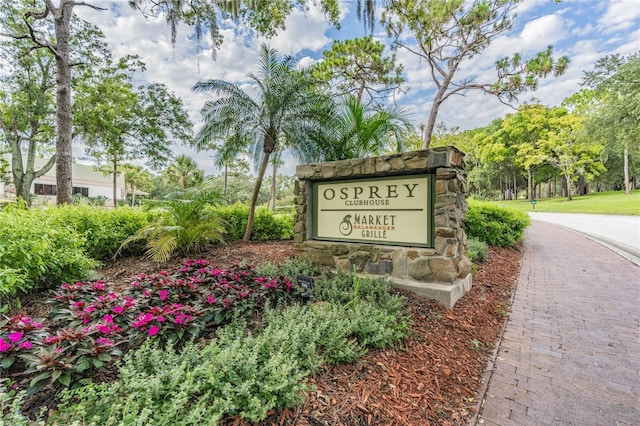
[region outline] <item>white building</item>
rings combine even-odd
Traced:
[[[113,193],[113,175],[105,175],[101,172],[94,170],[94,166],[74,163],[72,166],[72,172],[73,194],[80,194],[86,197],[106,197],[106,206],[114,206]],[[31,186],[30,193],[36,195],[40,202],[55,203],[57,192],[55,164],[49,171],[42,176],[34,180]],[[116,180],[116,197],[124,200],[126,193],[124,173],[120,173]],[[3,185],[0,181],[0,198],[15,198],[15,188],[11,185]],[[46,164],[46,160],[37,158],[34,166],[36,170]],[[5,154],[5,159],[10,160],[10,156]]]

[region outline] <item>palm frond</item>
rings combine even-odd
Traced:
[[[173,254],[178,245],[178,241],[177,236],[169,233],[163,235],[158,238],[148,241],[147,246],[147,257],[157,262],[163,263],[167,261]]]

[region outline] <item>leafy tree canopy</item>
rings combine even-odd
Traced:
[[[403,69],[402,65],[397,65],[395,54],[384,57],[383,52],[385,47],[383,43],[369,36],[342,41],[334,41],[330,49],[323,52],[323,59],[313,67],[313,76],[328,83],[334,93],[340,96],[348,94],[355,96],[358,101],[365,103],[373,100],[379,102],[383,98],[399,89],[404,80],[401,74]],[[365,100],[364,95],[368,95]]]
[[[551,46],[527,60],[517,53],[512,56],[500,59],[496,64],[497,79],[490,81],[479,81],[476,75],[455,80],[463,63],[483,53],[495,39],[512,29],[516,17],[514,10],[521,0],[427,0],[423,1],[407,0],[387,0],[382,20],[389,35],[395,39],[395,46],[404,48],[417,55],[426,62],[428,70],[436,87],[436,91],[424,135],[423,148],[429,148],[440,105],[450,97],[471,90],[479,90],[498,97],[503,102],[514,101],[521,92],[536,89],[539,78],[563,74],[569,62],[569,57],[553,58]],[[407,44],[405,35],[408,31],[415,39],[418,47]]]

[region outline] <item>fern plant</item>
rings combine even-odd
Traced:
[[[123,242],[114,257],[118,256],[123,249],[132,242],[142,240],[146,241],[146,253],[148,257],[157,262],[165,262],[173,256],[176,252],[183,256],[198,255],[209,244],[222,241],[225,225],[213,207],[220,199],[220,194],[200,186],[186,191],[182,195],[166,200],[154,202],[149,206],[160,213],[157,219]]]

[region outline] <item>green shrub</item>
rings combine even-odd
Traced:
[[[294,222],[294,215],[277,213],[275,214],[264,208],[257,208],[254,218],[254,223],[251,236],[251,240],[257,241],[270,240],[284,240],[293,238]],[[243,238],[248,219],[249,211],[249,207],[243,204],[237,203],[232,205],[223,207],[217,207],[216,211],[225,224],[225,240],[230,241],[239,240]]]
[[[258,208],[255,215],[254,224],[252,231],[251,239],[256,241],[271,240],[285,240],[293,238],[294,228],[294,216],[289,214],[275,214],[268,210],[263,208]]]
[[[97,267],[98,263],[87,256],[84,251],[86,239],[70,226],[57,222],[48,214],[48,210],[26,210],[10,209],[0,213],[0,272],[0,296],[6,297],[20,291],[24,292],[31,288],[53,288],[64,282],[79,280],[89,276],[91,269]]]
[[[485,242],[490,245],[509,247],[514,245],[522,240],[525,228],[530,224],[530,219],[526,213],[505,208],[498,207],[485,203],[473,200],[469,200],[469,209],[467,213],[466,224],[466,232],[469,238],[474,238]]]
[[[350,272],[339,269],[334,273],[330,273],[317,279],[313,291],[314,295],[317,300],[343,305],[350,303],[354,298],[354,274]],[[358,291],[358,295],[360,299],[370,301],[379,304],[384,305],[388,299],[393,297],[389,292],[392,286],[391,282],[383,277],[367,277],[361,279]]]
[[[467,242],[467,257],[474,263],[482,262],[487,258],[488,250],[488,245],[483,241],[479,240],[475,238],[469,238]]]
[[[243,238],[247,223],[249,210],[247,206],[240,203],[236,203],[232,205],[221,207],[217,207],[216,210],[220,218],[224,223],[224,238],[227,242],[240,240]]]
[[[110,259],[116,252],[122,243],[152,221],[154,214],[138,208],[124,207],[109,210],[85,205],[76,206],[72,205],[68,205],[49,209],[48,212],[52,217],[55,223],[69,225],[85,237],[85,251],[91,258],[102,261]],[[140,254],[144,246],[142,242],[138,244],[130,244],[123,254],[128,255]]]
[[[278,265],[268,263],[256,266],[256,274],[263,276],[276,276],[283,275],[294,283],[297,279],[298,274],[309,276],[315,276],[320,275],[321,271],[319,267],[314,264],[310,259],[303,257],[297,257],[295,258],[289,259]]]

